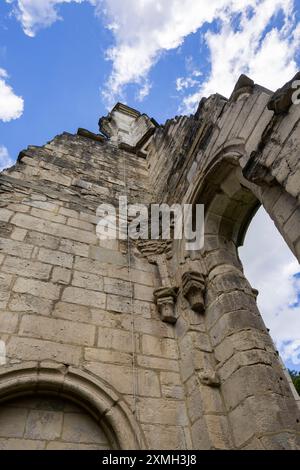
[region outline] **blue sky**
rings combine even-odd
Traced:
[[[194,112],[201,97],[216,92],[229,96],[239,75],[245,72],[258,83],[274,90],[290,79],[300,66],[300,0],[1,0],[0,7],[0,168],[12,164],[21,150],[30,144],[41,145],[63,131],[75,132],[79,126],[97,132],[97,121],[116,101],[120,100],[152,116],[161,123],[177,114]],[[249,280],[264,292],[259,299],[279,348],[288,366],[300,369],[300,309],[297,299],[299,283],[294,276],[300,269],[265,214],[261,212],[253,223],[254,237],[249,234],[244,253]],[[257,230],[268,233],[276,250],[266,259],[266,247],[258,247]],[[285,286],[275,300],[270,301],[274,281]],[[260,258],[265,262],[254,263],[254,250],[261,253]],[[291,318],[299,328],[286,327],[287,318]]]
[[[0,5],[0,66],[10,74],[7,81],[17,95],[21,95],[24,100],[24,111],[20,119],[13,119],[9,122],[0,122],[0,144],[7,148],[10,156],[15,159],[19,151],[30,143],[39,145],[65,130],[73,132],[80,126],[96,132],[99,117],[106,114],[109,103],[101,97],[101,92],[110,76],[111,64],[106,58],[106,52],[113,42],[113,35],[104,25],[102,19],[95,16],[94,8],[88,3],[61,5],[59,9],[63,21],[57,21],[50,27],[43,29],[33,38],[24,34],[21,24],[11,13],[11,5],[3,1]],[[208,70],[209,62],[206,57],[202,60],[194,52],[201,47],[201,36],[197,34],[190,34],[181,47],[162,53],[159,61],[149,74],[149,79],[152,84],[151,92],[142,102],[136,97],[140,87],[129,82],[126,87],[126,95],[122,93],[115,98],[125,101],[130,105],[141,109],[161,122],[177,114],[182,100],[182,93],[176,90],[176,78],[187,75],[190,68],[200,68]]]

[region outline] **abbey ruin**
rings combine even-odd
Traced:
[[[196,115],[175,117],[160,126],[146,115],[119,103],[108,116],[101,119],[99,135],[80,128],[76,135],[64,133],[42,147],[31,146],[21,152],[17,164],[0,175],[0,389],[0,449],[300,449],[300,404],[289,383],[256,303],[257,292],[245,278],[237,250],[242,243],[250,221],[260,205],[265,208],[295,256],[300,260],[300,105],[292,103],[293,80],[275,93],[261,87],[245,76],[241,76],[229,100],[217,94],[201,100]],[[198,251],[187,251],[183,240],[101,240],[96,236],[97,208],[102,201],[118,206],[118,196],[126,196],[130,203],[205,204],[205,228],[204,247]]]

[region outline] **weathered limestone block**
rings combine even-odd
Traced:
[[[55,265],[67,268],[72,268],[73,260],[73,256],[62,252],[49,250],[44,248],[40,248],[39,250],[38,259],[44,262]]]
[[[131,299],[127,297],[109,294],[107,294],[107,309],[110,311],[118,313],[124,313],[128,314],[132,312],[133,308],[133,303]]]
[[[0,251],[3,253],[24,258],[29,259],[33,250],[33,246],[31,245],[16,241],[3,238],[0,238]]]
[[[52,282],[58,284],[63,284],[67,285],[70,283],[72,271],[68,269],[61,267],[55,267],[53,268],[52,277]]]
[[[82,288],[103,292],[103,277],[92,274],[75,271],[73,273],[72,285]]]
[[[14,213],[11,211],[3,208],[1,209],[0,210],[0,221],[3,222],[9,222],[10,219]]]
[[[59,239],[54,237],[50,235],[43,234],[36,232],[32,231],[28,231],[28,236],[27,234],[26,241],[30,244],[31,244],[35,246],[39,246],[54,250],[58,249],[59,245]],[[62,249],[61,251],[68,251],[63,249]]]
[[[48,280],[50,276],[50,272],[52,268],[50,265],[44,263],[32,261],[21,259],[15,257],[7,256],[4,262],[2,267],[3,271],[12,274],[17,274],[22,273],[23,276],[30,277],[37,279],[44,280]]]
[[[7,355],[8,359],[23,361],[33,361],[52,360],[62,364],[70,364],[78,367],[82,355],[80,346],[67,345],[43,339],[38,339],[13,336],[7,343]]]
[[[117,351],[121,351],[130,353],[133,349],[133,340],[132,333],[129,329],[128,331],[120,329],[106,328],[102,328],[100,327],[98,331],[98,345],[100,348],[113,349]]]
[[[16,313],[14,313],[7,311],[0,310],[0,317],[1,329],[3,333],[15,333],[18,325],[19,317]]]
[[[163,370],[175,372],[179,372],[179,368],[178,359],[168,359],[149,356],[143,355],[138,355],[137,358],[137,362],[139,366],[153,369],[158,370]]]
[[[161,425],[155,424],[153,425],[149,424],[145,424],[141,427],[143,427],[145,433],[149,444],[149,448],[154,449],[169,450],[170,448],[173,450],[179,450],[184,448],[187,446],[187,442],[190,438],[188,434],[188,428],[184,428],[179,426]]]
[[[62,295],[62,301],[98,308],[104,308],[106,300],[106,295],[103,293],[76,287],[66,287]]]
[[[46,315],[50,315],[53,307],[53,301],[34,296],[30,294],[20,294],[16,293],[11,296],[9,304],[9,309],[14,312],[21,312],[36,313]]]
[[[24,241],[27,235],[28,231],[23,229],[17,228],[15,228],[12,233],[11,236],[12,239],[18,241]]]
[[[109,294],[114,294],[123,296],[127,297],[131,297],[133,294],[132,290],[132,286],[130,282],[125,281],[117,279],[105,277],[104,280],[104,291]]]
[[[51,300],[57,300],[60,295],[61,288],[58,286],[49,282],[44,282],[36,280],[18,277],[13,287],[13,291],[17,293],[25,294],[29,294],[46,299]]]
[[[34,316],[34,319],[29,315],[25,315],[22,319],[20,327],[20,334],[23,336],[27,336],[35,338],[43,338],[47,340],[80,345],[93,345],[95,337],[95,326],[67,321],[63,320]]]
[[[31,230],[33,226],[36,231],[44,233],[51,235],[65,238],[69,238],[75,241],[86,243],[95,244],[97,240],[96,234],[52,222],[48,222],[44,220],[33,217],[26,214],[21,214],[17,213],[11,220],[11,223],[19,227]]]
[[[31,410],[28,415],[24,437],[31,439],[38,439],[50,441],[50,440],[59,439],[61,432],[62,425],[63,419],[63,414],[61,413],[50,411],[44,412],[46,411]]]
[[[177,344],[175,340],[170,338],[158,338],[154,336],[148,335],[143,335],[141,343],[142,349],[143,354],[151,356],[155,356],[165,358],[175,359],[178,358],[178,351]]]
[[[147,398],[140,402],[139,407],[138,407],[142,422],[152,424],[172,425],[183,426],[187,424],[187,419],[186,415],[185,404],[174,400],[168,400],[166,401],[160,398]]]
[[[84,355],[84,359],[88,362],[94,362],[127,365],[129,366],[132,365],[132,355],[129,353],[127,353],[109,349],[91,348],[85,348]]]
[[[89,362],[85,364],[85,368],[95,374],[101,377],[111,384],[122,393],[128,395],[132,395],[134,391],[134,382],[133,369],[123,364],[121,365]],[[137,389],[141,397],[161,397],[160,387],[157,375],[155,371],[150,371],[141,369],[137,371]]]
[[[10,275],[4,274],[0,274],[0,308],[1,308],[5,309],[9,299],[10,295],[10,291],[9,291],[12,280],[12,276]]]

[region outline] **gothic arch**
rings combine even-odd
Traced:
[[[142,449],[146,447],[141,430],[128,406],[111,386],[99,378],[75,368],[50,364],[39,366],[35,364],[29,363],[21,366],[9,367],[2,367],[0,373],[0,403],[28,395],[43,394],[52,395],[67,399],[76,403],[86,410],[100,425],[113,449]]]
[[[258,208],[262,205],[265,209],[295,256],[300,262],[300,244],[296,244],[290,233],[290,229],[299,217],[299,209],[296,199],[289,194],[273,177],[266,173],[262,179],[255,179],[248,167],[252,157],[248,155],[241,140],[236,139],[226,144],[222,149],[218,151],[204,165],[200,160],[198,169],[184,197],[184,203],[191,204],[201,203],[205,205],[205,239],[207,243],[203,250],[209,249],[212,242],[215,247],[217,236],[219,246],[225,242],[228,249],[228,243],[232,242],[237,248],[242,245],[248,228]],[[184,242],[180,248],[176,242],[174,246],[174,253],[180,251],[182,261],[186,255],[184,251]]]
[[[299,424],[299,411],[270,337],[262,319],[256,303],[257,291],[251,287],[244,275],[237,248],[242,245],[248,227],[256,211],[262,203],[271,217],[276,220],[276,210],[271,206],[266,206],[264,195],[273,190],[273,183],[264,182],[263,187],[245,179],[242,168],[247,156],[241,145],[236,147],[231,146],[200,167],[187,192],[184,202],[192,204],[200,203],[205,205],[204,247],[198,252],[185,252],[185,240],[181,241],[180,251],[183,274],[183,293],[190,306],[190,313],[184,317],[191,323],[195,323],[195,316],[192,312],[202,302],[196,300],[203,296],[203,307],[200,311],[199,324],[206,333],[213,350],[205,349],[204,337],[197,338],[195,347],[203,352],[194,365],[196,373],[200,370],[200,382],[204,376],[208,383],[203,386],[219,387],[218,392],[220,401],[226,404],[226,416],[223,421],[224,435],[233,440],[229,445],[224,436],[223,447],[243,448],[245,441],[250,448],[261,449],[266,445],[276,449],[281,441],[283,448],[290,449],[295,445],[292,437],[286,437],[278,423],[278,410],[289,409],[289,414],[280,411],[280,419],[285,425],[291,436],[298,432]],[[214,442],[214,429],[204,411],[210,442]],[[195,433],[194,445],[201,448],[200,437]],[[216,408],[214,412],[222,413],[224,410]],[[284,231],[278,222],[278,227],[284,236]],[[174,253],[180,244],[174,244]],[[189,285],[185,280],[189,274]],[[181,320],[177,329],[180,331]],[[260,419],[265,413],[265,420]],[[284,193],[281,189],[279,197]],[[206,362],[200,357],[206,357]]]
[[[260,199],[260,188],[246,180],[242,173],[242,162],[246,156],[242,145],[229,145],[211,159],[205,168],[199,168],[184,198],[184,203],[191,204],[204,204],[205,215],[204,238],[205,245],[201,251],[203,254],[218,248],[234,253],[235,258],[237,254],[236,249],[243,244],[244,238],[248,227],[256,212],[262,203]],[[174,254],[179,252],[181,263],[187,257],[192,259],[199,256],[194,253],[185,253],[185,239],[178,243],[174,243]]]
[[[196,197],[198,201],[204,204],[206,209],[205,217],[206,221],[206,225],[205,232],[206,236],[217,236],[223,240],[232,241],[238,246],[242,244],[246,230],[260,204],[255,194],[247,187],[243,184],[241,170],[236,161],[232,159],[226,159],[214,165],[214,166],[203,183],[201,188]]]

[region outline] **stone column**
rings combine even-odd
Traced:
[[[205,322],[205,302],[206,278],[202,263],[198,260],[188,262],[182,267],[181,280],[181,294],[178,298],[177,307],[180,312],[176,325],[176,332],[180,353],[181,376],[184,387],[188,414],[190,422],[192,444],[192,448],[201,450],[214,449],[228,449],[233,447],[232,437],[228,422],[222,397],[220,393],[220,380],[216,369],[217,365]]]
[[[240,265],[233,253],[231,263],[228,250],[220,249],[205,254],[208,267],[208,275],[205,320],[208,333],[217,363],[217,370],[221,386],[221,392],[232,432],[235,448],[254,449],[291,449],[300,448],[300,413],[280,364],[278,356],[257,307],[256,300],[257,291],[253,290],[244,276]]]

